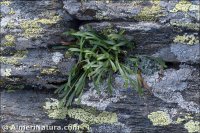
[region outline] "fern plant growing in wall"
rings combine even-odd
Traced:
[[[112,77],[114,73],[118,73],[123,79],[125,84],[125,89],[129,85],[134,88],[140,93],[142,93],[142,88],[141,79],[137,77],[134,81],[129,75],[135,74],[136,76],[138,71],[137,58],[129,58],[126,50],[134,47],[123,35],[124,31],[121,31],[117,33],[101,32],[96,32],[90,28],[86,31],[76,31],[72,30],[65,33],[68,36],[75,37],[76,41],[66,47],[69,47],[68,51],[77,57],[77,63],[73,67],[69,73],[67,82],[56,90],[55,92],[59,94],[62,99],[61,101],[62,105],[69,106],[71,105],[74,98],[80,97],[82,93],[87,81],[91,81],[95,84],[95,89],[99,92],[102,90],[98,87],[103,81],[107,81],[107,87],[106,89],[108,93],[112,93],[113,89],[113,79]],[[128,58],[135,65],[133,70],[126,62]]]

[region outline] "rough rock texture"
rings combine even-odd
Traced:
[[[33,124],[46,125],[62,125],[77,124],[81,127],[85,127],[94,133],[106,133],[111,132],[118,133],[138,133],[146,132],[151,133],[162,132],[164,133],[175,132],[199,132],[199,105],[199,64],[200,60],[199,27],[199,0],[177,0],[131,1],[126,3],[122,0],[112,1],[98,1],[88,0],[84,1],[72,0],[44,0],[40,1],[4,1],[0,3],[1,7],[1,51],[0,55],[1,69],[1,77],[0,84],[1,88],[6,89],[1,94],[1,101],[2,125],[8,125],[12,124],[19,125]],[[58,103],[55,99],[49,104],[49,108],[43,109],[43,105],[48,102],[44,98],[54,98],[51,94],[39,92],[38,88],[52,89],[66,80],[66,75],[76,60],[67,55],[65,49],[53,49],[52,45],[60,45],[61,40],[68,40],[61,35],[62,32],[72,28],[84,30],[87,25],[91,25],[94,29],[99,30],[114,31],[125,30],[126,37],[131,40],[136,47],[132,54],[150,55],[160,57],[169,64],[168,68],[160,72],[147,63],[143,75],[150,91],[145,90],[144,95],[140,96],[133,88],[124,88],[123,81],[121,77],[114,75],[115,83],[115,90],[112,96],[102,92],[100,96],[93,89],[92,83],[82,96],[80,105],[74,104],[70,113],[65,109],[61,109],[54,105]],[[37,90],[27,90],[30,86]],[[59,119],[53,120],[52,116],[55,118],[59,117]],[[25,90],[14,91],[17,89],[23,89]],[[52,132],[50,130],[41,132]],[[103,89],[105,84],[100,87]]]
[[[199,1],[196,0],[192,1],[167,1],[163,0],[151,1],[135,1],[126,3],[122,3],[113,1],[109,1],[106,3],[101,1],[95,2],[96,1],[91,1],[80,3],[75,0],[68,0],[64,2],[64,9],[69,13],[75,18],[81,20],[88,20],[99,21],[95,23],[89,23],[92,27],[98,30],[105,29],[111,31],[121,30],[125,30],[128,37],[129,38],[134,41],[137,46],[136,53],[141,54],[146,54],[153,55],[161,57],[166,61],[173,62],[179,62],[196,63],[200,61],[199,40],[198,36],[199,26]]]
[[[5,125],[10,126],[14,124],[16,127],[17,130],[17,126],[32,125],[48,125],[54,122],[56,121],[48,118],[45,113],[42,107],[44,105],[45,99],[46,98],[52,97],[52,94],[45,93],[40,91],[41,92],[37,92],[32,90],[18,90],[15,92],[6,92],[8,91],[1,92],[1,125]]]
[[[72,19],[63,9],[63,5],[62,1],[44,1],[7,1],[1,2],[1,45],[0,49],[1,75],[3,77],[1,80],[1,86],[7,87],[4,85],[11,84],[21,84],[38,87],[39,88],[55,88],[54,84],[62,82],[66,80],[65,76],[67,72],[70,68],[74,61],[73,59],[66,58],[64,50],[51,50],[52,46],[59,45],[61,44],[59,43],[67,38],[62,37],[62,33],[73,27],[77,24]]]

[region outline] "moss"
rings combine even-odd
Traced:
[[[38,37],[40,36],[40,32],[41,33],[44,31],[42,27],[41,28],[41,24],[49,25],[54,24],[60,20],[60,16],[54,16],[48,19],[44,18],[46,19],[42,18],[44,19],[27,20],[20,23],[20,27],[24,30],[24,33],[22,35],[27,38]]]
[[[192,3],[186,0],[180,0],[179,3],[176,4],[174,9],[169,12],[176,12],[180,11],[184,12],[188,12],[190,8],[192,5]]]
[[[172,121],[169,115],[170,114],[165,113],[167,112],[160,111],[156,111],[158,112],[153,112],[148,115],[148,117],[151,121],[153,124],[153,125],[158,126],[163,126],[168,125],[172,123]]]
[[[198,132],[199,133],[200,131],[200,122],[191,120],[190,121],[185,124],[184,123],[184,128],[186,128],[187,129],[189,133]]]
[[[72,52],[71,54],[68,50],[66,53],[65,51],[64,57],[68,59],[71,59],[72,57]]]
[[[11,92],[15,92],[17,90],[25,88],[24,87],[24,85],[8,85],[4,88],[6,88],[6,92],[10,93]]]
[[[175,37],[174,41],[175,43],[179,43],[191,45],[198,44],[199,42],[199,38],[195,36],[192,34],[190,35],[179,35]]]
[[[2,80],[4,79],[0,80],[0,85],[3,85],[4,84],[4,80]]]
[[[2,1],[1,3],[0,1],[0,5],[4,5],[9,6],[11,3],[11,1]]]
[[[95,109],[87,108],[86,109],[82,108],[74,108],[68,109],[63,107],[61,108],[59,104],[59,101],[55,99],[49,99],[52,101],[48,101],[46,102],[44,107],[47,111],[48,115],[50,118],[59,119],[64,119],[66,116],[67,115],[71,118],[79,120],[84,123],[89,125],[94,124],[113,124],[117,122],[118,122],[117,115],[114,113],[103,111],[104,112],[95,111]]]
[[[153,5],[150,7],[144,7],[137,16],[133,17],[137,20],[140,21],[154,21],[160,16],[162,15],[160,13],[162,8],[161,7],[159,4],[160,1],[153,1]]]
[[[200,31],[199,30],[200,27],[198,23],[190,23],[186,22],[188,23],[184,22],[171,22],[169,23],[173,26],[182,27],[184,27],[188,29]]]
[[[46,68],[42,69],[41,74],[49,74],[47,75],[51,74],[54,74],[58,72],[59,70],[56,68],[52,68],[54,67],[50,68]]]

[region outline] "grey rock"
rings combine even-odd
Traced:
[[[75,62],[75,59],[68,59],[64,58],[64,54],[63,51],[58,52],[50,52],[45,49],[38,50],[34,49],[33,50],[29,50],[27,54],[22,56],[25,56],[23,57],[17,57],[16,55],[12,56],[2,56],[1,69],[2,70],[10,70],[10,72],[6,75],[2,73],[1,74],[3,80],[3,84],[1,84],[1,86],[6,85],[12,78],[17,77],[21,77],[19,78],[21,79],[16,82],[11,83],[11,84],[15,84],[17,83],[31,85],[33,86],[36,85],[40,88],[41,87],[45,87],[51,89],[56,87],[52,84],[55,83],[60,83],[66,80],[66,76],[68,72],[72,67]],[[11,62],[14,61],[16,62]]]
[[[56,120],[51,119],[47,116],[42,108],[46,98],[52,97],[52,94],[38,92],[31,90],[18,90],[14,92],[7,92],[5,91],[1,92],[1,122],[0,120],[1,126],[15,127],[10,132],[23,132],[41,132],[37,130],[32,131],[28,131],[22,130],[24,125],[25,126],[36,126],[36,125],[40,126],[51,125]],[[20,131],[19,126],[22,126],[21,131]],[[10,130],[6,130],[3,132],[7,132]]]
[[[169,47],[171,48],[164,48],[159,51],[155,54],[155,56],[160,57],[166,61],[171,62],[182,62],[195,63],[199,63],[200,61],[200,51],[199,49],[200,45],[198,45],[200,44],[191,46],[180,44],[173,44]]]

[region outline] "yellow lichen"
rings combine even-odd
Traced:
[[[20,59],[13,57],[8,57],[0,56],[0,62],[4,64],[9,64],[18,65],[19,64],[18,60]]]
[[[174,41],[175,43],[179,43],[191,45],[198,44],[199,42],[199,38],[194,36],[195,35],[179,35],[175,37]]]
[[[13,8],[11,8],[9,13],[7,14],[11,15],[15,14],[15,12]]]
[[[83,129],[81,130],[88,129],[86,130],[90,131],[90,125],[86,123],[81,123],[83,124],[78,125],[80,129]]]
[[[56,68],[44,68],[43,70],[42,68],[41,74],[54,74],[58,72],[58,69]]]
[[[7,47],[11,46],[14,46],[15,37],[12,35],[6,35],[5,38],[6,42],[2,44],[4,45],[2,46],[9,46]]]
[[[6,28],[14,28],[14,22],[9,21],[6,26]]]
[[[180,0],[180,2],[176,4],[174,9],[169,12],[179,12],[177,11],[188,12],[190,8],[190,7],[192,4],[192,3],[186,0]]]
[[[44,31],[42,27],[41,28],[41,24],[43,24],[48,25],[57,23],[60,19],[60,16],[53,16],[53,17],[46,19],[47,18],[43,19],[45,18],[41,19],[30,20],[22,21],[20,25],[20,26],[24,31],[24,33],[22,35],[27,38],[38,37],[39,37],[42,32]]]
[[[184,121],[186,120],[182,118],[177,118],[177,120],[173,123],[178,124],[179,124],[183,122]]]
[[[11,3],[11,1],[2,1],[1,3],[0,1],[0,5],[4,5],[9,6]]]
[[[25,57],[27,53],[27,51],[25,50],[19,50],[21,51],[17,51],[14,56],[9,57],[1,56],[0,57],[0,62],[4,64],[7,64],[18,65],[20,60],[22,60],[24,57],[25,59]]]
[[[86,111],[83,109],[69,109],[68,112],[69,117],[80,120],[81,121],[85,123],[92,124],[102,124],[106,123],[111,124],[115,123],[119,120],[117,120],[117,115],[115,113],[105,112],[105,111],[97,115],[96,115],[91,112]]]
[[[28,51],[26,50],[18,50],[14,55],[14,57],[18,57],[22,59],[23,58],[25,58],[28,53]]]
[[[184,123],[184,128],[186,128],[187,129],[189,133],[198,132],[199,133],[200,131],[200,122],[191,120],[190,121],[185,124]]]
[[[81,121],[86,124],[112,124],[118,122],[117,116],[116,113],[113,113],[104,111],[102,112],[94,111],[94,109],[75,108],[69,109],[68,109],[64,107],[60,107],[58,100],[54,99],[52,100],[51,98],[51,101],[48,101],[46,102],[44,107],[47,111],[49,117],[56,119],[64,119],[66,116],[67,115],[71,118],[73,118]]]
[[[155,20],[160,16],[162,15],[160,13],[162,8],[161,7],[159,4],[160,1],[153,1],[153,5],[150,7],[144,7],[136,17],[133,17],[137,20],[142,21],[153,21]]]
[[[5,39],[10,42],[14,42],[15,41],[15,37],[12,35],[7,35],[6,34]]]
[[[192,23],[186,22],[188,23],[184,22],[170,22],[171,25],[179,27],[184,27],[188,29],[195,30],[199,31],[200,25],[197,23]]]
[[[148,117],[151,121],[153,124],[153,125],[158,126],[163,126],[168,125],[172,123],[172,121],[168,113],[161,111],[156,111],[158,112],[153,112],[148,115]]]

